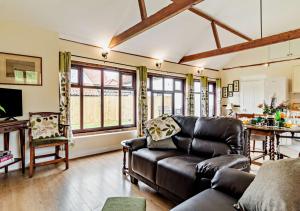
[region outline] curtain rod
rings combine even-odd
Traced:
[[[135,68],[139,67],[138,66],[126,64],[124,63],[115,62],[99,59],[88,57],[78,55],[74,55],[72,54],[73,57],[81,58],[86,59],[98,61],[105,63],[107,63],[119,65]],[[160,70],[149,68],[147,69],[153,71],[154,71],[162,73],[165,73],[174,74],[186,76],[188,74],[181,73],[177,73],[168,71]],[[218,78],[214,78],[208,77],[207,78],[212,79],[216,79]],[[199,77],[201,76],[196,76]]]

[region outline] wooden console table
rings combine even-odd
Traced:
[[[14,121],[0,121],[0,134],[4,134],[4,139],[3,137],[4,143],[4,150],[9,150],[9,136],[10,132],[19,131],[19,135],[20,147],[21,157],[19,158],[14,158],[14,160],[13,162],[1,167],[0,168],[0,169],[5,168],[5,173],[9,172],[8,171],[8,166],[9,166],[18,162],[21,162],[22,168],[22,172],[24,175],[25,171],[25,130],[26,130],[28,126],[28,121],[26,120],[16,121],[12,120]]]

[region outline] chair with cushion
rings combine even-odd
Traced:
[[[68,144],[69,140],[67,134],[67,129],[68,125],[64,125],[60,124],[60,113],[54,112],[36,112],[34,113],[29,113],[29,133],[30,155],[30,162],[29,177],[33,177],[35,167],[53,164],[61,162],[65,162],[66,166],[66,169],[68,169]],[[43,148],[47,147],[55,147],[55,152],[50,154],[36,155],[36,149]],[[63,158],[59,156],[59,151],[61,146],[64,146],[65,153],[65,157]],[[36,163],[36,160],[42,158],[46,158],[49,157],[53,157],[55,159]]]

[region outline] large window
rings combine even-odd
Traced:
[[[182,79],[164,76],[158,75],[149,75],[147,84],[148,88],[148,117],[149,119],[157,117],[163,114],[167,114],[184,115],[184,80]]]
[[[208,116],[211,117],[215,116],[216,114],[216,83],[214,82],[208,82],[208,106],[209,104],[208,112]]]
[[[132,127],[136,125],[136,118],[135,116],[136,106],[135,73],[130,71],[93,65],[72,65],[71,74],[71,121],[72,129],[76,132],[98,131],[99,130],[115,129],[127,127]]]
[[[196,81],[195,79],[194,84],[194,112],[195,116],[196,116],[200,117],[201,113],[201,86],[200,81]]]

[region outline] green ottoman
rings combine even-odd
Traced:
[[[103,208],[102,207],[102,211],[146,211],[146,201],[144,198],[130,197],[111,197],[106,200],[106,201]]]

